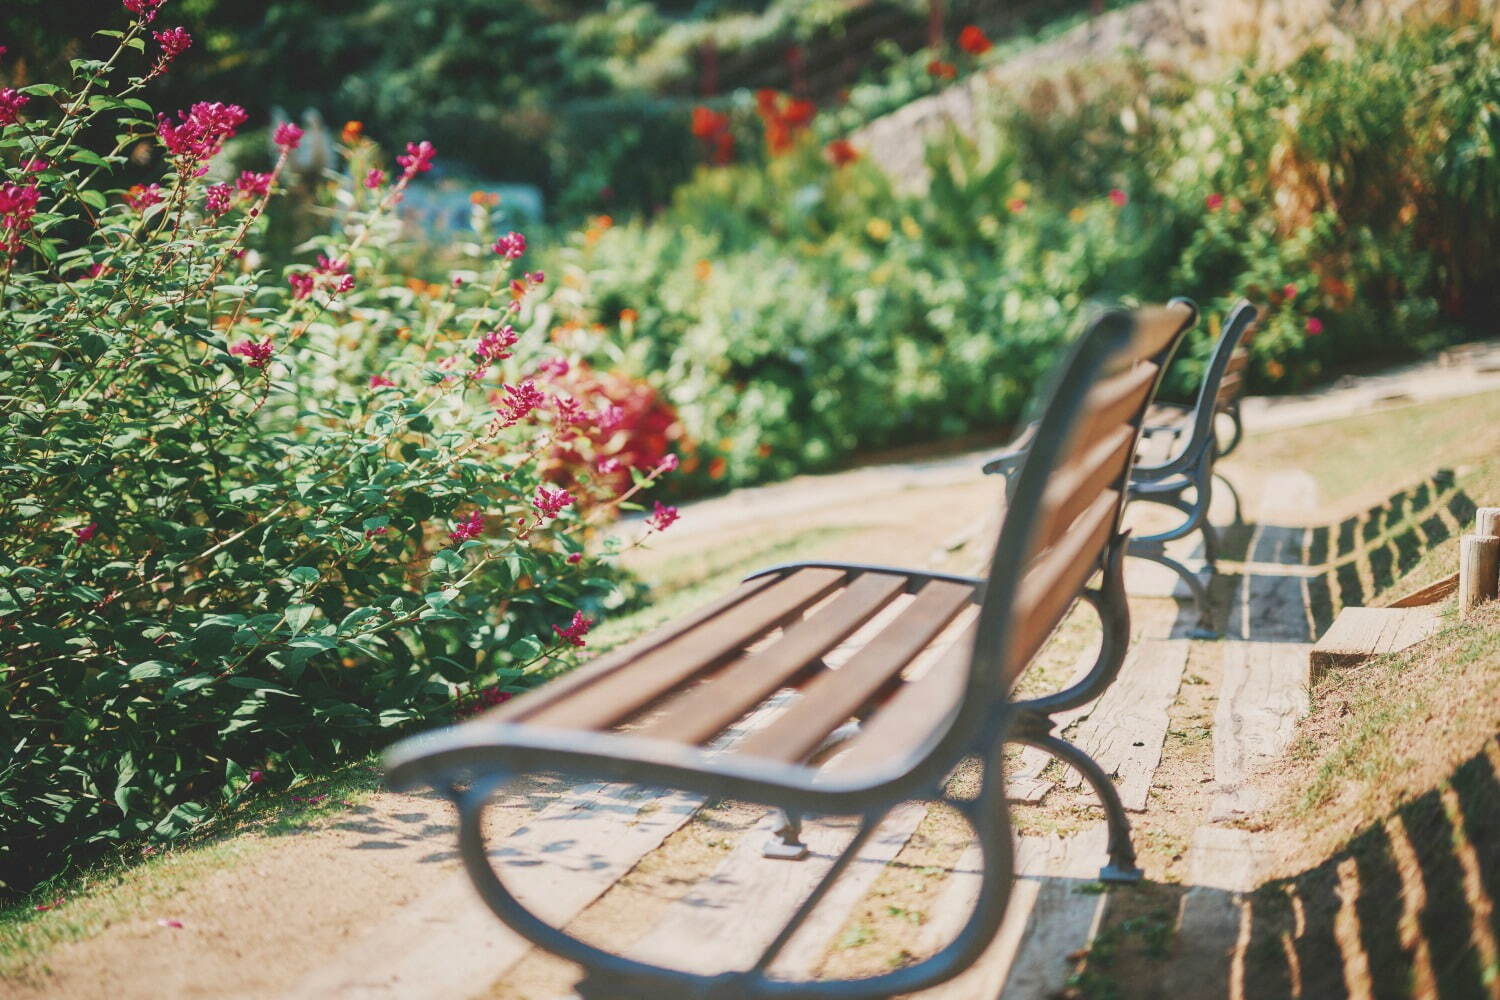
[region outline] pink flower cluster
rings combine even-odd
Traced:
[[[542,519],[556,518],[564,508],[571,506],[574,502],[572,495],[565,489],[551,490],[544,486],[539,488],[533,500],[533,505]]]
[[[164,70],[170,62],[192,45],[192,36],[181,26],[162,31],[153,32],[153,38],[162,46],[162,53],[158,66],[158,70]]]
[[[455,543],[460,543],[477,538],[481,535],[484,529],[484,518],[476,509],[466,520],[459,521],[455,527],[449,534],[450,539]]]
[[[286,122],[276,127],[273,136],[273,142],[284,153],[288,153],[298,148],[304,133],[302,128],[291,122]]]
[[[348,274],[348,262],[319,255],[316,267],[310,271],[300,271],[289,274],[288,279],[295,299],[305,299],[312,295],[313,291],[320,287],[332,294],[340,294],[350,292],[355,284],[353,276]]]
[[[249,171],[242,171],[236,182],[235,186],[241,196],[250,199],[269,195],[273,175],[269,173],[261,173]]]
[[[2,184],[0,188],[0,253],[13,254],[22,248],[21,239],[24,233],[30,230],[38,201],[39,193],[35,185]]]
[[[495,405],[503,427],[509,427],[518,423],[546,402],[546,397],[536,386],[533,380],[527,380],[516,386],[504,386],[502,399]]]
[[[97,533],[99,526],[95,521],[80,527],[75,530],[75,537],[79,542],[84,543],[91,541]]]
[[[565,628],[554,625],[552,629],[560,638],[576,647],[584,647],[586,643],[583,637],[588,633],[594,623],[591,619],[584,616],[581,611],[575,611],[570,624]]]
[[[232,346],[229,350],[230,354],[245,357],[249,366],[253,368],[264,369],[269,363],[273,354],[273,345],[269,339],[263,342],[258,343],[252,340],[246,340]]]
[[[459,696],[455,710],[455,716],[461,719],[470,717],[487,709],[496,707],[510,700],[514,696],[509,692],[503,691],[496,685]]]
[[[512,231],[497,239],[492,248],[494,252],[509,260],[519,259],[525,252],[528,245],[525,236],[518,232]]]
[[[164,197],[160,184],[152,183],[144,186],[136,184],[124,192],[123,198],[127,206],[134,210],[139,211],[163,201]]]
[[[396,386],[395,382],[383,374],[377,374],[371,376],[369,380],[369,389],[377,389]]]
[[[397,157],[397,162],[403,169],[405,177],[409,179],[430,170],[435,153],[435,149],[430,142],[424,140],[419,143],[408,143],[406,147],[406,153]]]
[[[386,175],[384,171],[377,168],[373,168],[367,174],[364,180],[364,186],[368,189],[373,190],[377,189],[385,183]]]
[[[158,116],[158,133],[169,152],[196,167],[195,176],[201,176],[208,168],[199,165],[217,155],[226,140],[234,136],[237,128],[247,120],[247,113],[240,106],[215,102],[198,102],[187,111],[178,111],[178,122],[173,123],[167,115]]]
[[[476,353],[483,359],[492,362],[508,359],[513,355],[509,349],[515,345],[519,339],[512,326],[508,324],[486,334],[477,342]]]
[[[17,122],[20,112],[29,101],[29,97],[21,94],[13,88],[0,88],[0,126],[8,125]]]
[[[217,183],[208,186],[205,190],[204,208],[209,215],[216,216],[222,215],[228,212],[231,206],[234,190],[228,183]]]
[[[143,23],[149,23],[154,20],[161,7],[165,4],[166,0],[123,0],[122,4],[125,9],[137,15]]]
[[[677,521],[679,517],[679,510],[674,506],[669,506],[656,501],[652,513],[646,520],[646,524],[651,528],[657,531],[664,531]]]

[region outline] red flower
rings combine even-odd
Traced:
[[[707,140],[711,139],[720,133],[728,130],[730,124],[728,116],[707,107],[700,106],[692,109],[691,130],[693,136],[697,138]]]
[[[273,350],[272,343],[269,339],[261,343],[250,340],[243,341],[230,347],[229,354],[246,357],[248,366],[253,368],[262,369],[267,366],[272,356]]]
[[[304,134],[302,129],[294,123],[286,122],[277,127],[273,135],[274,144],[286,154],[297,149]]]
[[[228,183],[218,183],[206,187],[204,205],[206,213],[215,216],[222,215],[229,212],[233,190]]]
[[[1224,198],[1222,194],[1216,193],[1212,193],[1205,198],[1205,204],[1209,211],[1217,211],[1224,205]]]
[[[468,519],[460,521],[449,534],[450,539],[455,543],[459,543],[476,538],[484,531],[484,520],[479,511],[475,510]]]
[[[581,553],[573,553],[568,555],[566,561],[570,564],[577,564],[581,562],[583,557]]]
[[[756,93],[756,101],[758,113],[765,115],[774,114],[779,106],[780,95],[775,90],[768,88],[761,88]]]
[[[154,183],[146,186],[134,185],[122,195],[127,206],[135,210],[140,210],[163,201],[160,185]]]
[[[581,611],[576,610],[570,623],[566,628],[561,628],[556,625],[552,626],[553,631],[562,639],[576,647],[582,647],[587,644],[582,637],[587,634],[594,623],[591,619],[584,617]]]
[[[383,170],[377,169],[371,169],[367,174],[364,180],[364,186],[368,189],[372,190],[377,189],[385,182],[386,176]]]
[[[574,498],[566,489],[550,490],[545,487],[539,487],[533,501],[533,505],[543,519],[556,518],[564,508],[571,506],[574,502]]]
[[[18,252],[23,246],[21,236],[31,228],[39,196],[38,188],[34,185],[0,184],[0,254]]]
[[[260,770],[251,770],[248,774],[248,779],[251,784],[256,784],[261,783],[264,779],[264,772]]]
[[[525,236],[519,232],[511,231],[497,239],[492,248],[494,252],[509,260],[518,259],[526,251],[527,243]]]
[[[249,198],[260,197],[269,194],[272,177],[271,173],[260,173],[248,171],[243,171],[236,182],[236,188],[242,196]]]
[[[236,129],[249,118],[242,107],[214,102],[197,102],[186,111],[178,111],[178,121],[174,123],[165,115],[158,116],[158,134],[170,153],[191,162],[207,160],[217,155],[225,141],[236,134]],[[205,166],[194,173],[199,176],[207,170]]]
[[[651,528],[657,531],[664,531],[679,519],[679,510],[674,506],[664,505],[658,501],[654,503],[653,513],[646,519],[646,524]]]
[[[1124,207],[1128,202],[1128,195],[1121,189],[1115,188],[1110,191],[1108,196],[1110,201],[1117,207]]]
[[[1027,207],[1027,202],[1019,197],[1010,199],[1007,203],[1007,207],[1013,214],[1019,214],[1025,211]]]
[[[371,376],[369,380],[369,389],[375,389],[390,387],[395,387],[396,383],[384,374],[377,374]]]
[[[782,116],[785,121],[791,126],[796,127],[806,126],[812,121],[816,114],[816,106],[812,101],[805,99],[795,99],[789,102]]]
[[[192,36],[182,27],[176,27],[163,31],[153,32],[153,38],[161,45],[163,50],[160,65],[163,69],[172,60],[190,47],[192,43]]]
[[[165,4],[166,0],[123,0],[122,6],[129,11],[137,15],[143,23],[149,23],[156,17],[159,8]]]
[[[1310,336],[1319,336],[1324,330],[1324,324],[1318,317],[1314,316],[1307,319],[1305,325],[1306,332]]]
[[[937,59],[932,59],[927,65],[926,70],[929,75],[936,79],[954,79],[957,74],[957,68],[953,64]]]
[[[1295,284],[1289,283],[1282,288],[1282,293],[1285,299],[1289,301],[1295,298],[1298,293],[1298,289]]]
[[[838,139],[830,142],[826,148],[826,153],[833,164],[838,167],[842,167],[857,161],[860,157],[860,153],[848,140]]]
[[[968,25],[961,30],[958,37],[958,46],[965,52],[971,55],[980,55],[988,51],[993,47],[991,42],[981,29],[973,25]]]
[[[19,114],[22,109],[29,101],[29,97],[21,94],[13,88],[0,88],[0,126],[14,124],[18,119]]]
[[[85,543],[89,541],[96,535],[99,526],[96,522],[92,522],[75,530],[75,536],[78,541]]]

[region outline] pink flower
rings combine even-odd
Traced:
[[[479,356],[489,361],[498,361],[507,359],[513,355],[509,349],[515,345],[519,339],[512,326],[508,324],[484,335],[478,342],[476,352]]]
[[[664,531],[679,519],[679,510],[674,506],[664,505],[658,501],[654,503],[653,512],[646,520],[646,524],[651,528],[657,531]]]
[[[260,784],[264,779],[264,772],[260,770],[251,770],[248,774],[248,781],[252,784]]]
[[[0,88],[0,126],[16,123],[22,108],[31,100],[27,96],[20,94],[16,89],[8,88]]]
[[[534,381],[528,380],[517,386],[503,386],[503,399],[496,407],[504,426],[512,426],[528,416],[532,411],[545,403],[545,396],[536,387]]]
[[[40,194],[35,185],[0,184],[0,253],[17,253],[22,247],[21,235],[30,230]]]
[[[143,23],[148,23],[154,20],[160,7],[164,6],[165,0],[123,0],[123,8],[137,15]]]
[[[176,929],[181,929],[185,926],[181,920],[169,918],[162,918],[157,921],[158,926]],[[131,1],[126,0],[127,4]]]
[[[302,128],[291,122],[284,122],[276,128],[273,134],[273,143],[284,153],[288,153],[298,148],[304,133]]]
[[[1222,194],[1216,193],[1212,193],[1205,198],[1205,205],[1209,211],[1217,211],[1224,205],[1224,198]]]
[[[158,133],[169,152],[193,164],[210,159],[220,151],[224,142],[236,134],[236,129],[249,118],[242,107],[214,102],[198,102],[187,111],[178,111],[178,122],[173,123],[167,115],[158,115]],[[194,172],[199,176],[206,168],[200,168]]]
[[[369,388],[374,389],[389,387],[395,387],[396,383],[383,374],[377,374],[371,376],[369,380]]]
[[[539,488],[533,501],[533,505],[543,519],[556,518],[563,509],[573,504],[575,500],[566,489],[550,490],[544,486]]]
[[[523,255],[527,246],[526,238],[519,232],[512,231],[497,239],[492,248],[494,252],[510,260],[516,259]]]
[[[216,216],[229,212],[233,190],[228,183],[217,183],[206,187],[204,205],[206,213]]]
[[[435,153],[435,149],[430,142],[424,140],[419,143],[407,143],[406,153],[397,157],[397,162],[403,169],[405,177],[409,179],[430,170]]]
[[[580,563],[583,557],[581,553],[572,553],[566,559],[567,563],[576,565],[576,564]]]
[[[553,631],[562,639],[576,647],[582,647],[586,645],[584,638],[594,623],[591,619],[584,617],[581,611],[575,611],[570,624],[565,628],[561,628],[556,625],[552,626]]]
[[[366,188],[373,190],[378,188],[385,183],[386,177],[384,171],[377,169],[371,169],[366,175],[363,183]]]
[[[600,459],[597,463],[596,467],[599,473],[606,476],[611,475],[621,470],[622,464],[617,457],[608,457]]]
[[[1314,316],[1307,319],[1305,325],[1306,332],[1310,336],[1316,336],[1321,334],[1324,330],[1324,324],[1318,317]]]
[[[243,341],[230,347],[229,354],[246,357],[248,366],[262,370],[268,365],[273,353],[273,345],[269,339],[260,343],[250,340]]]
[[[608,433],[617,429],[622,426],[626,418],[626,411],[621,407],[614,404],[605,404],[593,418],[593,423],[600,431]]]
[[[162,202],[164,198],[159,184],[154,183],[147,185],[134,185],[124,193],[123,198],[128,207],[134,210],[140,210]]]
[[[1286,300],[1292,300],[1298,295],[1298,289],[1295,284],[1289,283],[1282,288],[1282,294]]]
[[[310,271],[299,271],[287,275],[295,299],[307,299],[312,293],[317,280],[314,273]]]
[[[533,272],[527,272],[525,276],[527,281],[535,285],[542,285],[545,281],[545,271],[538,270]]]
[[[249,198],[262,197],[269,194],[273,176],[269,173],[260,173],[248,171],[243,171],[236,182],[236,188],[242,196]]]
[[[456,718],[468,718],[488,708],[493,708],[510,700],[514,696],[509,692],[502,691],[498,686],[493,686],[459,695],[455,709]]]
[[[658,464],[656,470],[659,473],[668,473],[676,470],[679,466],[679,458],[674,454],[667,454]]]
[[[75,538],[80,542],[87,542],[93,539],[97,532],[99,527],[97,523],[93,522],[80,527],[75,530]]]
[[[383,526],[378,528],[369,529],[364,532],[364,538],[368,540],[372,538],[385,535],[388,531],[388,526]]]
[[[182,27],[176,27],[163,31],[153,32],[153,37],[162,47],[163,52],[159,66],[164,69],[166,65],[191,46],[193,41],[191,35]]]
[[[1119,188],[1114,188],[1108,193],[1109,200],[1117,207],[1124,207],[1128,202],[1128,196],[1125,191]]]
[[[475,510],[468,519],[458,522],[457,526],[449,533],[450,539],[456,543],[461,543],[478,537],[484,531],[484,520],[479,511]]]
[[[570,370],[570,364],[565,358],[555,357],[542,362],[538,366],[536,375],[554,378],[560,378],[567,375]]]

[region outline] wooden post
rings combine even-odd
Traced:
[[[1500,507],[1479,507],[1476,512],[1476,521],[1475,534],[1479,536],[1500,536]]]
[[[1467,618],[1475,606],[1497,598],[1497,581],[1500,577],[1500,536],[1464,535],[1460,544],[1459,592],[1460,618]]]

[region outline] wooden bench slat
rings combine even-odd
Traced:
[[[1192,306],[1180,301],[1161,306],[1145,306],[1134,311],[1135,327],[1133,339],[1127,354],[1127,362],[1143,360],[1155,356],[1167,346],[1186,324],[1194,319],[1196,312]]]
[[[1009,663],[1009,679],[1022,669],[1051,633],[1090,576],[1100,566],[1100,557],[1115,528],[1119,494],[1114,490],[1106,490],[1090,505],[1060,542],[1034,560],[1019,588],[1013,616],[1013,629]]]
[[[856,578],[836,599],[807,619],[792,625],[770,646],[740,658],[670,705],[662,717],[641,728],[640,735],[692,743],[703,743],[741,717],[755,705],[795,679],[805,669],[860,628],[904,590],[908,578],[891,574],[867,573]]]
[[[845,751],[830,764],[832,769],[852,769],[873,765],[909,754],[928,738],[937,724],[957,705],[965,690],[977,627],[970,627],[963,632],[951,648],[919,678],[901,685],[867,721]]]
[[[554,703],[527,717],[536,724],[562,728],[595,729],[607,727],[630,715],[698,673],[713,666],[830,594],[845,579],[846,571],[827,568],[801,569],[733,606],[698,627],[688,630],[635,660],[628,669],[603,676],[572,697]]]
[[[591,685],[603,677],[631,664],[635,660],[770,586],[779,579],[775,576],[765,576],[742,582],[732,591],[681,618],[669,622],[636,640],[601,656],[538,688],[484,713],[480,718],[486,722],[512,722],[521,721]]]
[[[1237,374],[1231,374],[1225,376],[1221,382],[1216,398],[1216,406],[1223,406],[1233,402],[1240,394],[1242,383],[1241,377]]]
[[[1242,371],[1247,367],[1249,360],[1249,354],[1242,346],[1234,351],[1226,365],[1225,372],[1226,376],[1236,374]]]
[[[1037,535],[1039,550],[1051,547],[1068,529],[1079,515],[1088,508],[1104,489],[1122,479],[1136,440],[1135,428],[1123,423],[1072,461],[1068,466],[1055,473],[1043,496],[1042,509]]]
[[[1072,439],[1074,448],[1091,443],[1115,428],[1133,419],[1140,410],[1142,401],[1154,386],[1159,368],[1154,363],[1142,362],[1134,367],[1103,380],[1089,393],[1084,410]]]
[[[821,673],[806,685],[801,698],[777,719],[745,740],[739,752],[791,762],[801,760],[817,748],[820,742],[878,694],[972,601],[974,587],[945,581],[932,581],[925,585],[906,609],[841,667]]]

